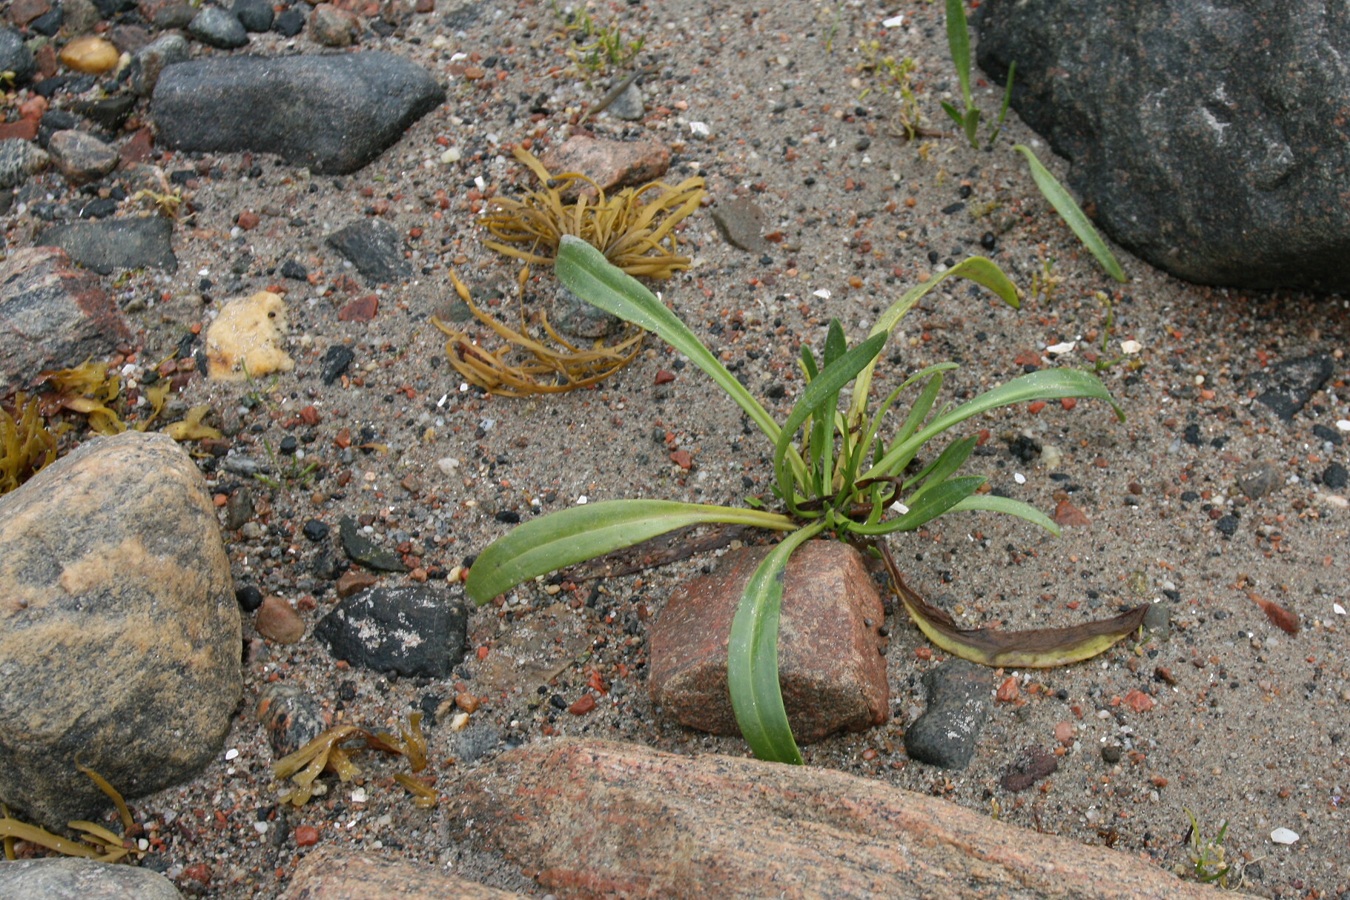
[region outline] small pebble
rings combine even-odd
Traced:
[[[1278,844],[1288,845],[1292,845],[1300,839],[1300,835],[1290,829],[1284,827],[1280,827],[1273,830],[1270,835],[1271,841]]]
[[[289,602],[280,597],[269,595],[264,598],[255,616],[254,624],[259,634],[268,639],[281,644],[295,644],[303,638],[305,630],[304,621]]]

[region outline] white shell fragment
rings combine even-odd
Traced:
[[[898,14],[882,21],[881,25],[886,28],[897,28],[903,25],[905,20],[903,14]]]
[[[1346,616],[1346,610],[1341,604],[1337,603],[1333,603],[1333,612],[1338,615]]]
[[[1280,827],[1273,830],[1270,835],[1271,841],[1278,844],[1291,845],[1298,841],[1300,837],[1299,834],[1287,828]]]
[[[1139,353],[1142,349],[1142,344],[1134,340],[1124,340],[1120,345],[1122,353],[1129,355]]]
[[[1076,341],[1066,341],[1046,347],[1046,352],[1051,354],[1060,355],[1070,353],[1076,348]]]
[[[832,295],[830,291],[826,289],[820,289],[813,292],[813,296],[827,301]]]

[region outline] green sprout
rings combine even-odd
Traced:
[[[893,56],[881,56],[879,41],[869,41],[858,45],[864,59],[859,70],[875,74],[883,91],[890,93],[899,99],[900,105],[897,115],[900,133],[907,140],[913,140],[922,133],[920,106],[914,90],[912,74],[916,64],[913,58],[906,58],[898,63]],[[865,99],[871,88],[864,90],[859,100]]]
[[[1233,867],[1227,860],[1225,848],[1222,846],[1228,830],[1228,822],[1223,822],[1215,836],[1208,838],[1202,837],[1202,832],[1194,813],[1188,807],[1185,811],[1190,821],[1189,844],[1189,856],[1191,864],[1191,873],[1201,883],[1216,884],[1226,888],[1228,884],[1228,877]]]
[[[951,103],[941,102],[942,108],[964,133],[972,149],[978,149],[978,132],[982,116],[981,112],[974,102],[971,87],[971,56],[969,30],[962,0],[946,0],[946,21],[949,49],[956,68],[963,106],[960,110]],[[1010,102],[1016,63],[1010,66],[1000,111],[986,142],[991,146],[995,143],[1005,121]]]
[[[961,630],[945,612],[929,605],[906,586],[885,541],[888,535],[916,530],[949,511],[987,510],[1018,516],[1057,534],[1055,523],[1031,505],[981,491],[985,478],[957,474],[977,444],[973,435],[919,458],[932,440],[984,412],[1037,399],[1094,398],[1109,402],[1122,420],[1124,415],[1096,376],[1072,368],[1046,369],[1026,374],[953,407],[936,405],[946,374],[958,367],[949,362],[924,367],[891,390],[874,413],[868,407],[874,371],[882,350],[908,311],[945,279],[961,277],[975,282],[1017,307],[1017,289],[991,261],[980,257],[967,258],[927,284],[909,290],[881,315],[865,340],[849,348],[840,322],[831,320],[820,359],[805,345],[799,355],[807,386],[784,422],[779,424],[672,311],[643,285],[607,261],[600,251],[571,235],[562,238],[554,270],[567,289],[601,309],[657,334],[711,378],[739,407],[769,442],[778,509],[742,508],[649,499],[616,500],[565,509],[526,522],[491,544],[477,557],[466,582],[467,595],[480,605],[527,581],[688,526],[717,523],[746,525],[786,534],[755,571],[741,596],[729,637],[728,684],[739,728],[755,753],[763,759],[801,763],[779,688],[777,661],[778,622],[785,569],[791,553],[809,539],[829,534],[881,559],[909,615],[928,638],[950,653],[990,666],[1045,667],[1078,661],[1100,653],[1137,628],[1146,606],[1113,618],[1073,627],[1008,633],[997,629]],[[900,426],[885,440],[882,425],[894,409]],[[902,418],[896,404],[907,391],[917,394]],[[851,400],[841,407],[840,398],[852,383]]]

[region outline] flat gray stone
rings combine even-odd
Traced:
[[[371,219],[361,219],[346,226],[329,236],[326,242],[355,266],[370,284],[389,283],[411,276],[413,267],[403,255],[404,243],[402,235],[385,221]]]
[[[982,730],[987,721],[991,705],[992,678],[988,670],[965,660],[951,659],[924,675],[923,682],[927,695],[927,708],[905,732],[906,754],[917,761],[953,770],[964,769],[972,759]]]
[[[132,432],[94,439],[43,469],[19,489],[0,497],[0,735],[0,800],[27,820],[58,829],[73,819],[94,819],[111,803],[92,781],[76,769],[77,760],[97,772],[128,798],[139,797],[193,777],[219,753],[241,694],[241,620],[214,506],[201,474],[186,452],[164,434]]]
[[[160,76],[153,93],[151,114],[158,128],[159,145],[189,152],[231,152],[250,151],[277,154],[291,165],[306,166],[318,174],[346,174],[360,169],[397,141],[407,128],[446,99],[443,89],[427,71],[398,56],[378,51],[332,55],[309,55],[274,58],[235,56],[196,60],[167,67]]]
[[[76,262],[102,275],[108,275],[118,269],[154,268],[172,272],[177,271],[177,259],[172,248],[173,224],[162,216],[141,218],[75,222],[54,226],[38,236],[37,243],[61,248]]]

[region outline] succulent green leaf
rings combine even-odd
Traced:
[[[778,426],[755,398],[751,395],[678,317],[641,283],[609,262],[601,252],[585,241],[572,235],[562,235],[554,270],[564,285],[585,301],[624,320],[653,332],[686,356],[718,384],[741,408],[771,441],[776,441],[779,434]]]
[[[891,333],[911,308],[936,287],[951,278],[963,278],[973,281],[994,293],[1014,308],[1020,307],[1016,285],[988,258],[976,256],[963,260],[937,277],[906,292],[879,317],[868,334]],[[875,363],[859,373],[848,414],[849,424],[859,423],[864,417]]]
[[[776,479],[784,499],[791,497],[791,476],[787,454],[790,443],[797,430],[811,418],[818,422],[832,423],[834,411],[840,390],[857,376],[858,372],[873,361],[888,339],[886,334],[876,334],[845,352],[830,363],[808,384],[787,418],[775,444],[773,459]],[[821,451],[815,445],[817,440],[830,444],[828,432],[824,432],[826,437],[813,439],[811,452],[813,465],[819,465]],[[827,484],[820,487],[828,491]]]
[[[1060,529],[1056,523],[1037,508],[1021,501],[991,494],[981,495],[977,494],[969,497],[952,507],[951,511],[987,511],[1011,515],[1020,518],[1037,525],[1056,535],[1060,535]]]
[[[690,525],[713,523],[739,524],[775,530],[791,530],[797,524],[783,515],[764,511],[657,500],[617,500],[571,507],[525,522],[487,547],[475,560],[466,583],[467,596],[480,605],[523,582]]]
[[[779,685],[777,652],[780,612],[787,564],[791,553],[804,542],[820,533],[825,523],[820,521],[790,534],[762,561],[747,583],[733,621],[728,648],[728,685],[734,711],[743,736],[758,758],[792,764],[801,764],[802,760],[792,735]]]
[[[1101,382],[1091,374],[1072,368],[1043,369],[1021,376],[986,392],[952,410],[937,417],[912,437],[889,448],[884,457],[860,477],[869,478],[893,474],[904,460],[912,459],[916,450],[937,435],[972,417],[997,408],[1038,399],[1087,398],[1104,400],[1112,406],[1120,420],[1124,422],[1124,413]]]
[[[962,501],[975,493],[987,480],[981,476],[962,476],[947,480],[913,498],[907,498],[908,510],[897,517],[874,524],[857,524],[848,529],[855,533],[865,535],[878,535],[915,530],[954,508]]]
[[[969,28],[962,0],[946,0],[946,28],[949,47],[960,85],[965,108],[970,109],[973,105],[971,86],[971,62]]]
[[[1096,229],[1073,197],[1044,165],[1030,148],[1020,143],[1012,147],[1026,158],[1034,181],[1044,197],[1059,214],[1084,246],[1091,252],[1106,273],[1119,282],[1128,282],[1128,277]]]

